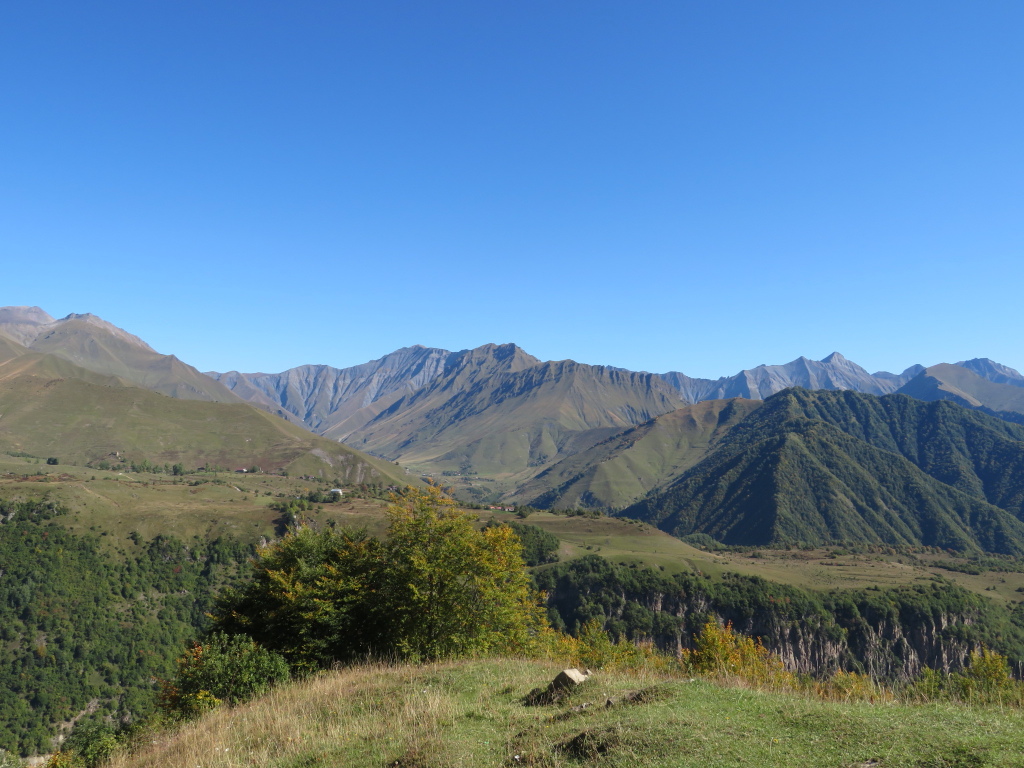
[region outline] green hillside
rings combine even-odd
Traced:
[[[666,488],[622,512],[627,516],[647,520],[676,535],[707,534],[725,543],[757,545],[796,543],[870,542],[897,545],[934,545],[959,550],[981,550],[1018,554],[1024,551],[1024,527],[1015,515],[1020,514],[1020,476],[1012,474],[1024,459],[1024,443],[1013,425],[945,403],[924,404],[898,395],[879,398],[848,392],[812,392],[789,389],[772,398],[733,429],[707,457]]]
[[[811,392],[794,388],[770,400],[771,407],[761,411],[742,427],[741,434],[749,430],[760,433],[785,431],[788,421],[806,418],[829,423],[850,436],[877,448],[899,454],[936,480],[1007,510],[1024,520],[1024,427],[945,401],[926,402],[900,395],[874,397],[852,392]]]
[[[587,449],[567,457],[517,488],[510,499],[544,508],[594,507],[618,510],[639,500],[655,489],[667,483],[698,462],[737,423],[761,405],[761,401],[737,399],[713,400],[681,408],[619,433]]]
[[[44,457],[55,457],[69,464],[83,464],[105,460],[181,464],[190,469],[203,466],[238,468],[259,467],[265,471],[290,471],[336,477],[351,482],[407,483],[404,473],[392,464],[367,457],[343,445],[319,437],[249,405],[180,400],[135,387],[99,385],[78,379],[56,379],[35,375],[23,375],[0,379],[0,451],[16,451]]]

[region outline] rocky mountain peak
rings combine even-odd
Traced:
[[[1008,384],[1019,387],[1024,387],[1024,375],[1014,369],[996,362],[988,358],[976,358],[971,360],[958,362],[956,365],[971,371],[976,374],[995,383]]]
[[[152,347],[140,338],[120,328],[92,313],[71,313],[60,320],[52,322],[51,326],[58,326],[62,324],[69,324],[77,322],[84,323],[102,330],[123,341],[151,352],[155,352]]]

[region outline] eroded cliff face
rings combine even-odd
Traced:
[[[676,650],[693,647],[693,635],[707,619],[712,618],[723,624],[730,623],[736,631],[760,639],[765,647],[780,657],[788,670],[817,676],[830,674],[838,670],[858,671],[889,679],[911,679],[927,667],[948,672],[963,668],[979,643],[969,639],[976,617],[973,612],[928,614],[902,617],[880,616],[876,622],[863,617],[850,621],[829,613],[813,613],[800,618],[781,611],[765,610],[751,615],[711,599],[708,595],[694,594],[681,598],[662,594],[649,597],[651,610],[657,605],[679,621],[677,631],[654,638],[663,648]],[[611,619],[622,618],[613,614]]]
[[[1024,631],[992,613],[1001,610],[979,597],[947,583],[887,590],[816,594],[760,580],[732,575],[719,583],[686,573],[672,577],[591,563],[590,573],[570,562],[537,577],[540,586],[547,592],[549,609],[555,622],[571,630],[596,617],[615,635],[635,639],[648,637],[663,649],[676,652],[694,646],[694,636],[709,619],[732,626],[736,631],[758,638],[793,671],[822,677],[838,670],[865,672],[880,678],[906,680],[917,677],[925,667],[950,672],[965,667],[973,650],[985,645],[1008,655],[1015,662]]]
[[[761,637],[765,646],[779,655],[788,669],[814,675],[829,674],[839,669],[866,672],[876,677],[907,680],[916,677],[926,667],[948,672],[963,668],[979,643],[945,631],[946,627],[969,628],[975,617],[968,615],[942,614],[938,616],[921,617],[920,622],[910,626],[886,619],[873,626],[869,621],[846,626],[831,622],[815,626],[810,623],[783,625],[772,621],[767,628],[740,628],[745,633]],[[761,634],[756,629],[768,629]]]

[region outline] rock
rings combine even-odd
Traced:
[[[548,686],[546,689],[537,688],[531,691],[524,699],[524,703],[528,706],[548,705],[557,703],[568,697],[576,687],[587,680],[591,674],[589,668],[582,671],[576,668],[572,668],[561,671]]]
[[[554,689],[570,689],[586,681],[590,675],[590,670],[581,671],[576,668],[572,668],[561,671],[550,684],[549,688]]]

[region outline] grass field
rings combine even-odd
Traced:
[[[279,689],[263,699],[232,709],[221,709],[178,731],[147,736],[141,752],[115,760],[111,768],[240,768],[324,768],[336,766],[392,766],[408,768],[442,768],[496,766],[630,766],[688,768],[715,766],[764,766],[768,768],[939,768],[1020,767],[1024,753],[1024,717],[1020,710],[947,704],[905,705],[823,701],[799,694],[767,693],[700,680],[663,678],[652,674],[597,672],[563,705],[524,707],[522,696],[552,679],[560,667],[550,663],[498,659],[426,666],[358,667],[329,673]],[[639,693],[639,703],[623,702],[623,697]]]
[[[64,465],[51,466],[32,458],[19,458],[0,454],[0,499],[49,498],[66,505],[71,512],[65,523],[74,530],[96,532],[121,545],[134,530],[145,540],[161,533],[184,539],[230,536],[245,542],[278,536],[277,513],[270,505],[276,502],[325,487],[321,484],[281,475],[224,473],[188,475],[178,478],[162,474],[139,474]],[[567,517],[539,511],[520,521],[512,512],[479,511],[480,520],[517,521],[547,529],[562,541],[559,553],[561,562],[593,553],[615,562],[656,568],[668,574],[696,570],[717,577],[730,571],[814,590],[896,586],[943,577],[997,602],[1008,603],[1024,600],[1024,573],[990,572],[974,575],[940,568],[936,562],[965,562],[949,555],[849,554],[835,548],[780,550],[763,549],[748,553],[703,551],[643,523],[626,519]],[[367,529],[373,535],[384,534],[386,502],[374,499],[347,498],[306,515],[315,523]]]
[[[231,537],[247,543],[279,536],[278,514],[269,505],[302,495],[325,486],[295,477],[227,472],[174,477],[163,474],[139,474],[62,465],[53,467],[37,460],[0,455],[0,499],[37,499],[45,497],[67,506],[72,513],[65,523],[77,530],[93,530],[122,548],[133,530],[146,540],[161,534],[181,539]],[[561,539],[560,561],[595,553],[614,562],[634,563],[670,573],[697,570],[717,577],[726,572],[737,572],[807,589],[822,591],[871,587],[892,587],[943,578],[1002,604],[1024,600],[1024,573],[988,571],[976,575],[941,567],[966,561],[953,555],[849,554],[835,548],[780,550],[763,549],[750,552],[710,552],[697,549],[647,524],[617,517],[570,517],[538,511],[520,522],[542,527]],[[306,513],[315,523],[367,528],[375,536],[384,534],[386,501],[348,498],[339,503],[322,505],[322,510]],[[481,510],[480,520],[519,520],[512,513]]]
[[[71,515],[62,519],[71,530],[96,532],[122,543],[134,530],[145,540],[160,534],[186,539],[230,536],[245,542],[277,536],[279,512],[270,508],[273,503],[324,488],[323,484],[271,474],[205,473],[176,477],[160,474],[108,471],[65,465],[51,466],[28,459],[0,455],[0,499],[52,499],[67,507]],[[339,503],[322,505],[323,511],[307,513],[311,519],[324,523],[331,519],[342,525],[383,530],[383,501],[348,497]]]
[[[973,575],[939,567],[936,562],[964,563],[964,559],[948,555],[850,554],[833,547],[808,550],[779,550],[761,549],[748,553],[703,551],[641,522],[617,518],[564,517],[547,513],[535,513],[520,522],[537,525],[562,539],[560,554],[562,561],[588,554],[598,554],[614,562],[631,563],[658,568],[668,573],[696,570],[716,578],[727,572],[740,573],[813,590],[855,589],[873,586],[889,587],[934,580],[936,576],[948,579],[969,590],[1003,603],[1018,602],[1024,599],[1024,573],[992,572]],[[486,512],[482,516],[502,520],[516,520],[515,514]]]

